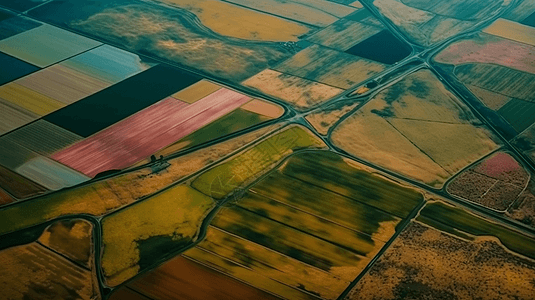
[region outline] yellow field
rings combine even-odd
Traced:
[[[214,205],[213,200],[189,187],[184,185],[179,185],[124,210],[105,218],[102,223],[103,241],[102,267],[108,285],[115,286],[136,275],[139,270],[139,261],[142,254],[138,247],[144,241],[152,237],[168,237],[177,242],[192,241],[197,234],[200,225],[207,213]]]
[[[353,104],[344,106],[339,109],[327,110],[314,113],[310,114],[306,116],[306,120],[322,135],[326,135],[331,126],[336,122],[343,116],[348,113],[361,103],[358,102]]]
[[[236,263],[244,265],[252,271],[254,275],[247,278],[240,278],[254,285],[255,281],[252,277],[259,278],[270,278],[266,281],[275,281],[280,282],[295,288],[299,288],[318,293],[325,299],[335,299],[344,289],[349,283],[330,274],[317,269],[292,258],[281,254],[277,252],[231,234],[211,226],[208,231],[206,239],[199,244],[198,248],[214,253]],[[290,297],[296,292],[289,293],[284,289],[268,290],[288,299],[295,299]],[[223,272],[232,275],[232,269],[222,265]],[[186,251],[185,256],[191,254]]]
[[[211,82],[204,79],[172,95],[173,98],[189,103],[193,103],[213,93],[221,88],[221,86]]]
[[[409,176],[417,180],[428,184],[437,187],[441,186],[451,175],[419,149],[394,128],[388,121],[376,115],[369,112],[359,112],[344,121],[333,131],[332,140],[337,146],[361,158],[387,168]]]
[[[482,88],[476,86],[470,85],[467,86],[474,95],[482,102],[488,107],[496,111],[498,110],[511,100],[511,98]]]
[[[259,1],[255,0],[230,0],[230,2],[245,6],[295,20],[312,25],[324,27],[336,21],[340,18],[352,13],[355,9],[336,3],[323,0],[263,0]]]
[[[214,0],[164,0],[164,1],[188,10],[197,15],[203,24],[212,30],[222,35],[243,39],[263,41],[298,41],[299,37],[309,32],[310,28],[284,19],[252,10],[228,3]]]
[[[515,22],[500,18],[487,28],[483,30],[483,32],[498,36],[519,42],[535,46],[535,28]]]
[[[280,106],[273,103],[264,101],[258,99],[254,99],[240,107],[243,109],[260,115],[262,115],[274,119],[278,118],[284,114],[284,109]]]
[[[269,95],[276,97],[294,106],[299,109],[307,109],[317,105],[341,93],[343,90],[305,79],[285,74],[272,70],[268,69],[242,82],[243,85],[251,87]]]
[[[92,233],[93,227],[90,222],[80,219],[74,219],[76,220],[59,221],[49,226],[38,240],[43,245],[66,256],[70,259],[87,267],[90,268],[92,262],[91,258],[92,252]]]
[[[389,122],[420,149],[446,170],[453,174],[473,162],[498,148],[498,146],[493,140],[493,136],[487,129],[475,127],[469,124],[445,124],[439,123],[397,119],[393,118]]]
[[[36,114],[40,116],[43,116],[63,107],[65,104],[36,92],[16,83],[9,83],[0,87],[0,98],[1,98]]]

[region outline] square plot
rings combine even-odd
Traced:
[[[98,79],[104,81],[114,84],[125,79],[150,68],[158,63],[144,59],[137,55],[108,45],[104,45],[76,56],[61,63],[61,65]]]
[[[2,85],[16,79],[36,71],[40,69],[39,68],[18,59],[2,53],[0,53],[0,85]]]
[[[101,43],[49,25],[43,25],[0,41],[0,51],[40,67],[45,67],[100,45]]]

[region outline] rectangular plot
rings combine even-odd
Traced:
[[[292,0],[288,1],[274,0],[254,1],[256,0],[229,0],[231,2],[248,7],[295,20],[312,25],[319,26],[326,26],[336,21],[340,18],[351,13],[356,9],[323,0]]]
[[[73,186],[89,180],[90,178],[54,161],[44,157],[36,157],[30,160],[29,160],[15,169],[16,172],[36,182],[50,190],[58,190],[67,187]]]
[[[10,55],[39,67],[45,67],[100,45],[100,43],[75,34],[49,25],[43,25],[38,27],[0,41],[0,50]]]
[[[45,193],[47,189],[24,177],[1,166],[0,167],[0,187],[19,199],[29,198],[30,197]]]
[[[35,71],[39,70],[39,68],[18,59],[5,54],[0,52],[0,66],[2,66],[0,69],[0,85],[2,85],[13,80],[31,73]]]
[[[114,169],[122,169],[150,156],[158,150],[180,139],[197,130],[205,125],[237,108],[248,101],[250,97],[226,89],[222,89],[190,105],[173,98],[169,98],[150,107],[68,148],[53,155],[53,158],[91,177],[103,171]]]
[[[358,43],[381,31],[383,28],[368,25],[346,19],[342,19],[326,28],[312,35],[308,40],[314,43],[318,44],[342,51],[345,51]]]
[[[55,125],[44,120],[39,120],[21,128],[11,132],[0,139],[8,140],[18,144],[28,149],[45,156],[49,155],[70,145],[82,139],[82,137]]]
[[[269,294],[227,276],[221,273],[182,256],[179,256],[167,262],[163,265],[128,284],[128,287],[154,299],[178,300],[183,299],[197,300],[218,299],[224,300],[277,299]]]
[[[83,137],[89,136],[157,102],[180,89],[202,79],[184,70],[162,65],[158,65],[147,70],[64,108],[46,117],[45,120],[71,131]]]
[[[14,170],[18,167],[31,159],[39,156],[38,154],[25,148],[14,142],[9,140],[4,136],[0,137],[0,164],[5,167]]]
[[[261,196],[256,194],[247,193],[244,197],[239,200],[236,205],[246,210],[278,222],[292,228],[298,229],[308,234],[329,242],[345,249],[363,256],[373,256],[384,243],[378,242],[376,243],[370,235],[358,232],[341,226],[336,223],[337,220],[330,220],[325,218],[321,218],[316,215],[307,213],[265,196]]]
[[[380,224],[389,222],[398,223],[400,219],[357,200],[351,199],[330,191],[283,174],[279,172],[273,172],[252,187],[251,191],[276,200],[309,213],[335,222],[351,229],[371,235],[385,243],[393,233],[391,230],[385,230],[383,235],[376,234],[381,226]]]
[[[521,100],[517,99],[512,99],[506,104],[498,110],[498,113],[510,123],[513,127],[519,133],[523,131],[535,122],[535,103]]]
[[[213,93],[222,88],[223,87],[204,79],[172,95],[172,97],[177,99],[191,104]]]
[[[157,64],[144,59],[137,55],[108,45],[104,45],[71,58],[61,63],[61,65],[95,78],[112,84],[116,83],[143,71]]]
[[[535,46],[535,28],[515,22],[508,20],[500,18],[491,25],[482,31],[484,32],[509,39],[527,44]]]
[[[16,16],[0,22],[0,41],[7,38],[37,27],[42,25],[42,23],[37,22],[28,18],[21,16]]]
[[[64,104],[71,104],[99,91],[111,85],[107,82],[102,81],[86,75],[69,68],[65,67],[60,64],[57,64],[15,81],[18,84]]]
[[[235,235],[276,251],[317,268],[336,275],[345,280],[350,281],[356,277],[360,272],[361,268],[367,264],[368,259],[323,240],[298,230],[259,215],[237,207],[228,207],[221,210],[212,222],[212,225]],[[344,269],[344,273],[340,274],[336,271]]]
[[[280,72],[308,79],[344,89],[350,88],[352,86],[367,79],[373,75],[385,70],[385,65],[345,53],[333,50],[317,45],[313,45],[303,50],[273,69]]]
[[[12,82],[0,87],[0,98],[31,112],[39,116],[43,116],[55,111],[65,106],[65,104],[44,95],[19,84]]]
[[[0,134],[3,134],[26,124],[40,117],[39,116],[18,106],[11,103],[12,102],[5,101],[0,98]]]
[[[216,255],[249,269],[254,272],[254,276],[260,278],[265,277],[283,284],[303,293],[310,292],[324,299],[335,299],[345,288],[350,283],[335,276],[277,252],[247,240],[228,233],[214,227],[209,226],[206,238],[196,247]],[[289,294],[279,294],[281,291],[273,290],[269,290],[270,293],[278,294],[286,299],[292,299]]]

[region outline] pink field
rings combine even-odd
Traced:
[[[516,160],[507,153],[500,152],[488,159],[483,162],[475,168],[475,172],[486,175],[490,177],[496,178],[505,173],[513,172],[517,171],[522,168]]]
[[[192,104],[187,104],[172,98],[168,98],[155,104],[144,110],[97,133],[90,137],[52,155],[51,157],[56,160],[91,177],[103,171],[114,169],[122,169],[150,156],[158,150],[173,143],[244,104],[251,98],[227,89],[221,89],[216,92]]]
[[[458,65],[466,63],[492,63],[535,74],[535,47],[525,44],[484,34],[481,37],[468,40],[464,40],[454,43],[446,48],[435,57],[436,62]]]

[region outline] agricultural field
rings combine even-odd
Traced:
[[[296,154],[287,159],[284,164],[253,185],[244,193],[233,198],[212,220],[205,239],[194,248],[185,252],[183,256],[245,282],[252,286],[286,299],[336,299],[395,232],[396,225],[410,214],[412,210],[422,202],[424,197],[416,190],[391,181],[360,165],[350,162],[335,154],[323,151],[315,151]],[[142,288],[139,292],[148,295],[155,289],[146,290]],[[135,282],[128,287],[135,288],[139,285]]]
[[[499,152],[466,170],[448,184],[447,189],[449,193],[477,203],[489,208],[500,211],[504,211],[510,207],[526,187],[530,179],[530,175],[521,164],[514,159],[510,154],[503,152]]]
[[[161,257],[178,250],[194,242],[199,232],[199,227],[209,211],[214,207],[213,199],[185,185],[178,185],[104,218],[102,224],[103,252],[101,262],[104,275],[109,286],[115,286],[134,276],[140,271],[158,262]]]
[[[497,148],[494,136],[477,119],[467,107],[442,85],[430,71],[423,69],[405,77],[391,86],[383,90],[364,106],[337,126],[330,137],[336,146],[361,158],[435,187],[439,187],[452,175],[466,166]],[[465,143],[466,139],[472,141],[470,144]]]
[[[418,222],[413,222],[407,227],[393,244],[354,288],[346,299],[399,299],[403,298],[420,299],[430,298],[435,299],[459,299],[463,298],[502,299],[529,299],[535,291],[531,278],[535,273],[535,268],[533,261],[507,250],[496,238],[486,237],[479,237],[469,240],[450,235]],[[443,261],[447,257],[447,264]]]
[[[355,103],[348,103],[334,104],[326,108],[310,114],[306,115],[306,120],[321,134],[325,136],[328,132],[332,125],[339,121],[340,118],[349,113],[359,105],[362,104],[358,101]]]
[[[56,222],[46,229],[38,240],[27,244],[0,250],[0,256],[4,265],[0,272],[0,285],[3,295],[7,299],[66,299],[70,298],[81,299],[100,299],[100,294],[92,257],[91,229],[92,225],[82,220],[63,221]],[[77,261],[70,259],[84,251],[90,251],[84,254],[84,259],[87,259],[88,265],[84,266],[79,265]],[[83,248],[72,249],[75,244]]]
[[[469,29],[470,29],[492,16],[496,15],[508,7],[510,1],[491,1],[487,0],[483,1],[462,1],[458,0],[449,2],[411,0],[407,1],[397,0],[373,0],[373,4],[381,14],[401,30],[407,36],[414,42],[423,46],[429,46],[438,43]]]
[[[59,217],[78,214],[101,216],[114,211],[152,194],[207,166],[224,158],[230,154],[259,138],[276,127],[265,128],[201,150],[189,155],[167,160],[170,165],[163,170],[148,167],[108,179],[94,182],[74,189],[62,191],[49,195],[45,195],[37,201],[26,201],[0,211],[0,234],[5,234],[40,224]],[[14,178],[20,180],[6,185],[21,193],[43,193],[45,190],[15,177]],[[0,176],[2,180],[10,177]],[[5,182],[0,182],[3,187]]]

